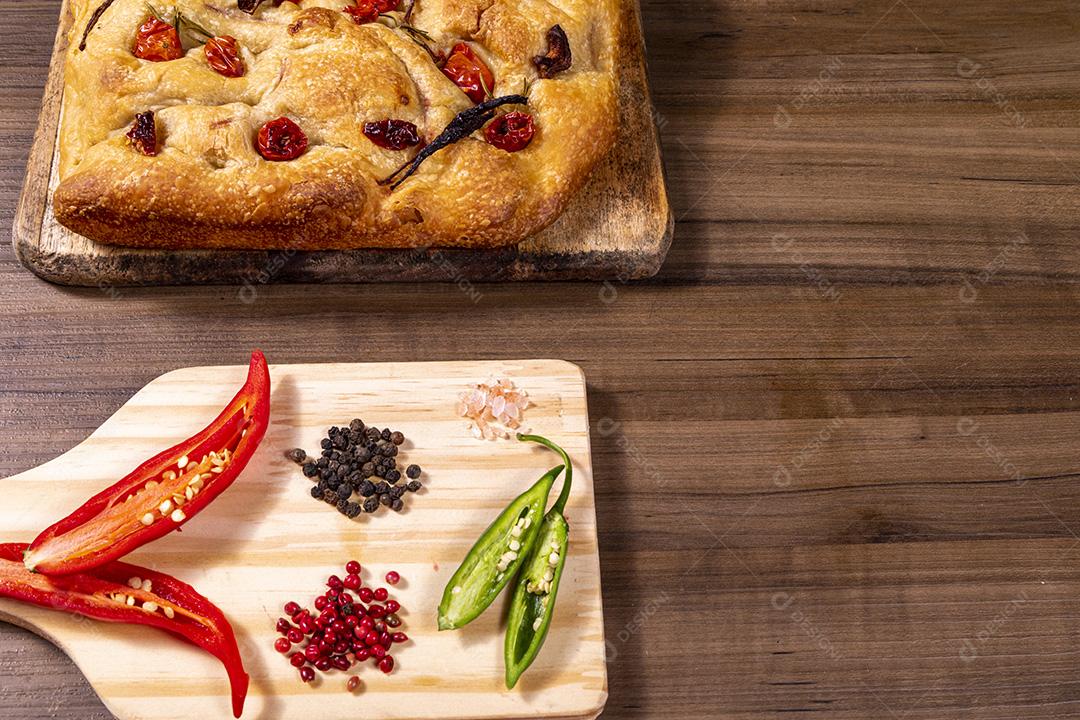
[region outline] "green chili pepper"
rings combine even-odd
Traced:
[[[533,546],[540,531],[541,519],[553,483],[564,468],[560,465],[547,472],[536,484],[513,501],[493,522],[476,542],[446,586],[438,612],[438,630],[456,629],[466,625],[480,615],[494,600],[515,575]]]
[[[572,464],[567,454],[561,447],[542,437],[518,434],[518,440],[541,443],[560,454],[565,464],[566,474],[562,490],[554,506],[544,517],[537,540],[530,552],[514,590],[504,648],[506,688],[512,689],[520,677],[536,658],[546,638],[552,620],[557,593],[566,560],[569,528],[563,514],[572,483]]]

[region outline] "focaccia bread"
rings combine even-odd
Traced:
[[[370,247],[495,247],[519,242],[554,221],[612,143],[615,130],[619,0],[414,0],[303,0],[298,3],[276,0],[69,0],[73,17],[67,54],[55,216],[69,229],[103,243],[156,248],[332,249]],[[426,149],[430,152],[410,175],[397,171]],[[442,134],[468,117],[464,132]],[[491,98],[526,95],[492,103]]]

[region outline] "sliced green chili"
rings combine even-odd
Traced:
[[[532,442],[540,444],[548,448],[557,453],[561,456],[566,471],[566,475],[562,489],[552,509],[557,511],[561,514],[565,511],[565,507],[571,490],[573,470],[572,462],[567,452],[561,447],[548,439],[538,435],[530,435],[518,433],[517,440],[524,442]]]
[[[565,564],[568,538],[568,526],[562,514],[553,509],[545,517],[536,543],[517,582],[512,599],[504,648],[505,656],[505,677],[507,689],[513,689],[521,675],[535,660],[546,638],[552,619],[559,584]]]
[[[506,687],[512,690],[520,677],[536,658],[547,636],[552,620],[559,585],[567,557],[569,526],[563,514],[572,484],[572,464],[565,450],[543,437],[518,434],[518,440],[540,443],[561,455],[567,469],[562,490],[554,506],[544,517],[537,540],[530,552],[515,586],[504,645]]]
[[[540,530],[542,515],[554,481],[565,467],[560,465],[547,472],[537,483],[513,501],[492,523],[473,546],[446,586],[438,612],[438,630],[459,629],[478,617],[494,600],[515,575],[533,546]]]

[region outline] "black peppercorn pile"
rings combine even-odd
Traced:
[[[422,487],[420,480],[421,468],[414,464],[408,465],[402,473],[398,466],[399,447],[405,440],[405,436],[400,432],[368,426],[358,417],[347,427],[331,427],[321,443],[322,453],[318,459],[309,457],[305,451],[299,448],[288,451],[286,457],[301,466],[305,476],[317,481],[311,490],[312,497],[332,505],[347,517],[355,518],[362,512],[372,513],[384,505],[399,513],[404,507],[404,498],[407,492],[415,492]],[[353,495],[359,495],[361,502],[352,501]],[[403,474],[407,481],[401,484]]]

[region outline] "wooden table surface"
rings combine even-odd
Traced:
[[[610,676],[609,717],[769,718],[811,715],[840,718],[1063,718],[1080,716],[1080,307],[1076,281],[1080,274],[1080,9],[1065,0],[700,0],[645,0],[643,7],[653,84],[677,224],[673,249],[659,277],[645,284],[313,286],[138,290],[109,288],[73,290],[43,284],[0,249],[0,474],[12,474],[55,456],[79,441],[153,376],[185,365],[242,362],[257,344],[276,362],[557,357],[581,364],[589,383]],[[33,128],[55,23],[55,2],[13,0],[0,8],[0,225],[10,224]],[[0,717],[103,718],[105,712],[72,665],[45,642],[10,626],[0,628]]]

